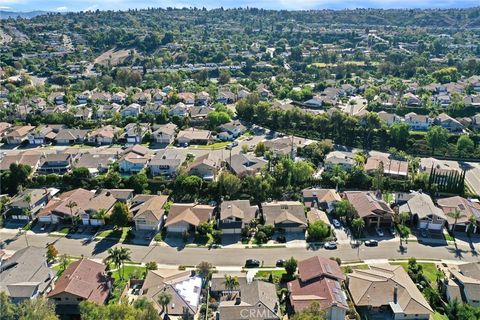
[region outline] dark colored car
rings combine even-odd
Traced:
[[[280,259],[276,261],[276,267],[283,267],[286,261],[285,259]]]
[[[378,246],[378,241],[376,240],[368,240],[364,242],[365,246],[373,247]]]
[[[245,265],[245,267],[250,268],[260,267],[260,261],[253,259],[247,259]]]

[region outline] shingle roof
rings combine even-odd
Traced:
[[[167,227],[176,223],[181,222],[186,222],[197,227],[200,223],[208,221],[212,216],[214,208],[210,206],[206,205],[198,205],[193,203],[189,204],[184,204],[176,203],[171,206],[165,226]]]
[[[98,304],[103,304],[106,300],[110,292],[108,283],[110,279],[105,275],[106,267],[104,264],[99,263],[86,259],[82,259],[72,263],[69,267],[68,266],[56,283],[55,288],[46,296],[50,298],[63,293],[69,293]]]
[[[348,288],[356,306],[375,307],[388,306],[394,302],[394,292],[396,287],[397,293],[397,303],[399,308],[407,315],[422,314],[429,314],[433,311],[427,301],[406,272],[402,266],[395,266],[387,264],[383,265],[373,265],[367,270],[354,269],[352,273],[348,274]]]
[[[307,221],[305,215],[304,208],[303,204],[297,201],[274,201],[276,202],[263,203],[262,206],[263,216],[266,224],[274,225],[275,224],[285,222],[292,222],[307,226]]]

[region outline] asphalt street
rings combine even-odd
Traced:
[[[344,261],[373,260],[395,258],[405,258],[414,257],[422,259],[434,259],[468,261],[479,261],[478,251],[480,244],[468,245],[460,245],[456,247],[452,244],[427,244],[410,241],[404,251],[400,250],[398,240],[380,242],[378,247],[366,247],[362,245],[357,248],[353,248],[348,244],[340,244],[337,250],[297,248],[258,248],[252,249],[240,248],[221,248],[217,249],[199,248],[177,248],[162,246],[143,246],[128,244],[118,244],[109,240],[86,242],[81,239],[71,239],[63,237],[57,237],[42,235],[23,235],[17,236],[10,233],[0,233],[0,240],[5,241],[7,250],[17,250],[29,245],[43,247],[52,242],[60,253],[75,256],[82,256],[101,259],[106,257],[108,249],[114,246],[121,246],[131,249],[131,261],[144,262],[155,261],[160,264],[175,265],[195,265],[202,261],[207,261],[217,266],[243,266],[246,259],[253,258],[263,262],[265,266],[273,266],[278,259],[293,257],[297,259],[303,259],[317,255],[328,257],[339,257]]]

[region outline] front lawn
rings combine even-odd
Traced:
[[[68,227],[64,227],[56,231],[55,232],[66,235],[70,232],[70,228]]]
[[[120,242],[123,242],[127,237],[130,227],[124,227],[122,228],[114,229],[110,229],[104,230],[98,233],[97,236],[98,237],[114,240],[116,240]]]
[[[431,286],[435,288],[436,287],[436,283],[437,275],[438,270],[435,263],[419,262],[416,263],[420,266],[422,266],[422,270],[425,277],[430,283]],[[401,265],[404,269],[404,270],[408,272],[408,262],[393,262],[390,264],[395,265]]]

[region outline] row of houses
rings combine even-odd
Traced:
[[[36,127],[28,125],[22,126],[13,126],[5,122],[0,122],[0,138],[4,138],[7,143],[13,145],[25,143],[32,145],[40,145],[50,143],[55,143],[60,145],[77,144],[87,143],[97,145],[109,145],[123,140],[127,143],[132,144],[138,144],[143,142],[147,134],[151,135],[152,142],[158,144],[172,144],[175,140],[179,144],[206,144],[218,138],[225,141],[233,140],[248,130],[240,121],[232,121],[218,127],[219,133],[217,138],[210,131],[191,127],[184,130],[179,130],[178,126],[172,123],[160,125],[152,125],[145,123],[129,123],[124,128],[120,128],[110,125],[105,126],[92,130],[84,129],[68,128],[64,125],[41,125]]]
[[[364,219],[367,228],[390,228],[393,224],[395,212],[405,212],[410,214],[412,224],[419,229],[425,229],[435,232],[441,232],[445,226],[456,231],[465,231],[473,223],[473,233],[480,232],[480,203],[458,196],[438,199],[434,202],[430,196],[422,192],[396,193],[393,205],[386,203],[379,194],[368,191],[347,191],[341,194],[332,189],[311,188],[303,190],[303,203],[298,201],[273,201],[262,203],[261,207],[253,205],[247,200],[236,200],[224,201],[217,207],[195,203],[173,203],[166,212],[164,208],[169,197],[162,195],[135,195],[132,189],[110,189],[86,190],[81,188],[58,194],[58,190],[53,188],[46,189],[25,189],[10,200],[6,207],[6,217],[18,220],[37,220],[42,223],[57,223],[78,219],[85,225],[103,225],[117,202],[127,203],[131,211],[136,230],[158,231],[164,226],[168,233],[176,234],[193,231],[201,224],[207,222],[214,222],[223,234],[239,234],[254,221],[260,221],[267,225],[273,225],[275,230],[284,233],[305,233],[308,225],[317,219],[318,210],[329,213],[335,208],[335,203],[345,199],[355,208],[355,216]],[[451,213],[457,210],[461,213],[459,218],[451,217]]]

